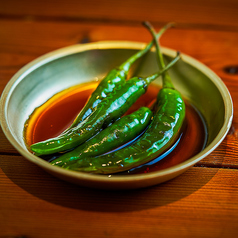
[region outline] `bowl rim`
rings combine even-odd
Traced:
[[[231,126],[233,115],[233,104],[231,96],[226,86],[219,76],[217,75],[209,68],[202,63],[187,54],[182,53],[181,56],[184,62],[202,71],[215,85],[218,89],[223,99],[225,110],[225,117],[223,125],[215,139],[202,151],[184,162],[178,164],[162,170],[141,174],[119,175],[114,175],[112,176],[108,175],[92,174],[67,170],[59,167],[53,166],[46,161],[34,155],[21,146],[12,135],[6,119],[6,114],[8,102],[12,93],[17,85],[25,76],[39,67],[47,63],[59,58],[89,50],[94,50],[98,49],[102,50],[111,49],[132,49],[139,50],[145,47],[145,43],[130,41],[102,41],[98,42],[88,43],[81,45],[73,45],[58,49],[43,55],[30,62],[18,71],[9,81],[3,91],[0,101],[0,120],[1,126],[5,135],[9,141],[23,157],[53,174],[60,174],[64,176],[85,181],[109,183],[116,183],[121,182],[125,183],[135,181],[139,181],[161,177],[178,172],[182,170],[185,170],[192,166],[204,158],[219,146],[227,134]],[[173,57],[175,56],[177,51],[166,47],[162,47],[162,52],[166,55]]]

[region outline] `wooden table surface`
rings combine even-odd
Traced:
[[[43,0],[39,1],[29,0],[9,0],[0,2],[0,95],[10,79],[18,70],[29,62],[44,54],[56,49],[74,44],[80,44],[105,40],[126,40],[148,42],[151,38],[140,23],[148,19],[158,29],[166,23],[172,21],[177,23],[176,28],[168,31],[161,40],[161,45],[178,50],[199,60],[219,75],[230,91],[234,105],[234,117],[231,129],[221,145],[211,154],[179,177],[165,183],[148,188],[129,191],[105,191],[81,187],[57,179],[22,157],[10,144],[1,130],[0,135],[0,238],[77,237],[210,237],[238,237],[238,95],[238,0],[200,0],[196,1],[186,0],[170,0],[166,1],[154,0],[113,0],[89,0],[85,1],[75,0]]]

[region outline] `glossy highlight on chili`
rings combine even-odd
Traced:
[[[56,165],[62,167],[67,166],[73,163],[77,160],[82,158],[96,156],[100,155],[117,148],[122,145],[133,140],[143,132],[149,124],[153,115],[150,109],[146,107],[141,107],[136,111],[132,113],[121,118],[99,133],[82,145],[77,147],[73,150],[64,154],[51,162],[52,165]]]
[[[68,130],[76,126],[84,120],[88,116],[92,113],[93,109],[117,87],[125,83],[128,74],[131,67],[135,62],[149,51],[153,45],[153,39],[145,48],[137,52],[124,62],[118,67],[111,70],[109,72],[100,82],[96,89],[95,90],[91,95],[87,102],[83,108],[79,113],[69,128],[64,131],[63,134],[67,133]],[[173,26],[173,23],[168,23],[160,30],[156,36],[158,40],[166,30],[172,26]]]
[[[66,151],[80,145],[86,141],[119,118],[135,103],[138,98],[146,92],[148,86],[152,82],[166,71],[176,63],[180,58],[178,54],[167,66],[160,71],[146,78],[141,78],[135,77],[125,82],[122,86],[118,87],[95,108],[94,108],[92,113],[83,121],[80,124],[57,137],[53,138],[40,142],[31,145],[31,150],[37,155],[45,155],[60,152]]]
[[[159,92],[157,99],[156,108],[153,119],[147,130],[145,132],[140,138],[131,145],[111,153],[93,158],[91,157],[81,159],[65,168],[72,170],[79,171],[102,174],[111,174],[121,172],[143,164],[157,157],[173,145],[180,133],[185,117],[185,104],[181,95],[174,87],[169,74],[166,72],[162,75],[163,79],[163,87]],[[156,45],[159,66],[164,68],[165,66],[159,44],[155,37],[155,33],[152,27],[149,23],[145,23],[153,35]]]

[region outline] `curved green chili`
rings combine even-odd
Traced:
[[[181,95],[178,91],[174,89],[171,79],[168,73],[166,71],[163,75],[163,87],[160,91],[157,98],[156,112],[155,113],[152,121],[145,133],[135,142],[131,145],[114,152],[94,158],[90,157],[79,160],[73,164],[66,167],[66,168],[71,170],[95,173],[108,174],[120,172],[127,170],[145,163],[157,157],[166,150],[171,147],[178,137],[180,133],[185,117],[185,105]],[[155,38],[159,64],[159,65],[164,67],[163,58],[158,43]],[[147,22],[147,25],[153,34],[154,37],[154,32],[151,26]]]
[[[68,129],[67,129],[62,133],[66,133],[69,129],[74,127],[80,123],[88,116],[92,113],[92,109],[96,107],[100,102],[118,86],[123,84],[126,81],[127,75],[130,69],[132,64],[138,59],[144,55],[150,50],[153,45],[153,39],[145,48],[139,51],[133,55],[123,63],[117,68],[111,70],[106,76],[106,77],[101,80],[99,84],[95,90],[91,95],[87,102],[76,118]],[[166,30],[167,29],[172,26],[172,23],[169,23],[162,28],[156,36],[158,40],[161,36]]]
[[[95,108],[91,114],[83,121],[79,125],[75,127],[70,129],[66,134],[61,134],[60,136],[53,138],[40,142],[31,145],[31,150],[37,155],[42,155],[51,154],[68,150],[78,146],[93,136],[105,127],[116,120],[123,115],[138,98],[145,93],[147,88],[150,83],[162,74],[169,68],[179,60],[180,56],[178,55],[175,59],[168,64],[165,68],[157,73],[150,76],[146,78],[141,78],[135,77],[130,79],[123,85],[117,88]]]
[[[73,150],[64,154],[58,158],[52,161],[51,164],[63,167],[67,166],[75,162],[76,160],[91,156],[97,156],[106,153],[123,145],[131,141],[141,134],[146,128],[150,122],[153,114],[149,108],[145,107],[141,107],[136,111],[132,113],[121,118],[105,129],[86,142],[79,146]]]
[[[65,168],[72,170],[95,173],[110,174],[125,171],[145,163],[157,157],[171,146],[176,140],[179,134],[184,118],[184,104],[179,93],[173,89],[165,88],[159,91],[158,99],[159,101],[158,108],[151,123],[145,133],[136,142],[129,146],[109,154],[100,156],[93,158],[91,157],[80,159],[73,164],[66,167]]]

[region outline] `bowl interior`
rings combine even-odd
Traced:
[[[1,103],[1,121],[3,130],[10,141],[23,156],[57,176],[73,182],[80,183],[79,181],[87,179],[93,182],[98,180],[98,177],[93,175],[81,175],[77,173],[69,171],[62,171],[63,169],[54,168],[44,161],[36,157],[27,151],[23,136],[24,124],[35,108],[40,106],[55,94],[67,88],[90,81],[99,80],[112,68],[117,66],[138,50],[144,47],[143,43],[99,42],[100,43],[87,44],[82,46],[77,45],[58,50],[41,57],[23,68],[12,78],[2,94]],[[226,134],[231,122],[232,114],[232,102],[228,90],[219,78],[210,70],[205,66],[188,56],[182,55],[183,60],[179,61],[170,71],[176,89],[201,112],[207,126],[208,134],[208,139],[206,149],[186,163],[175,169],[178,172],[172,171],[159,171],[154,177],[153,183],[163,181],[162,176],[166,180],[177,174],[181,171],[195,163],[218,145]],[[131,71],[131,75],[136,74],[142,76],[148,76],[158,70],[155,53],[156,52],[152,51],[134,65]],[[166,60],[169,60],[176,55],[175,51],[169,49],[163,48]],[[155,84],[161,84],[161,79],[156,79]],[[131,178],[133,188],[133,175]],[[114,183],[112,178],[109,183]],[[141,179],[146,180],[142,175]],[[123,188],[123,181],[121,181],[122,186]]]

